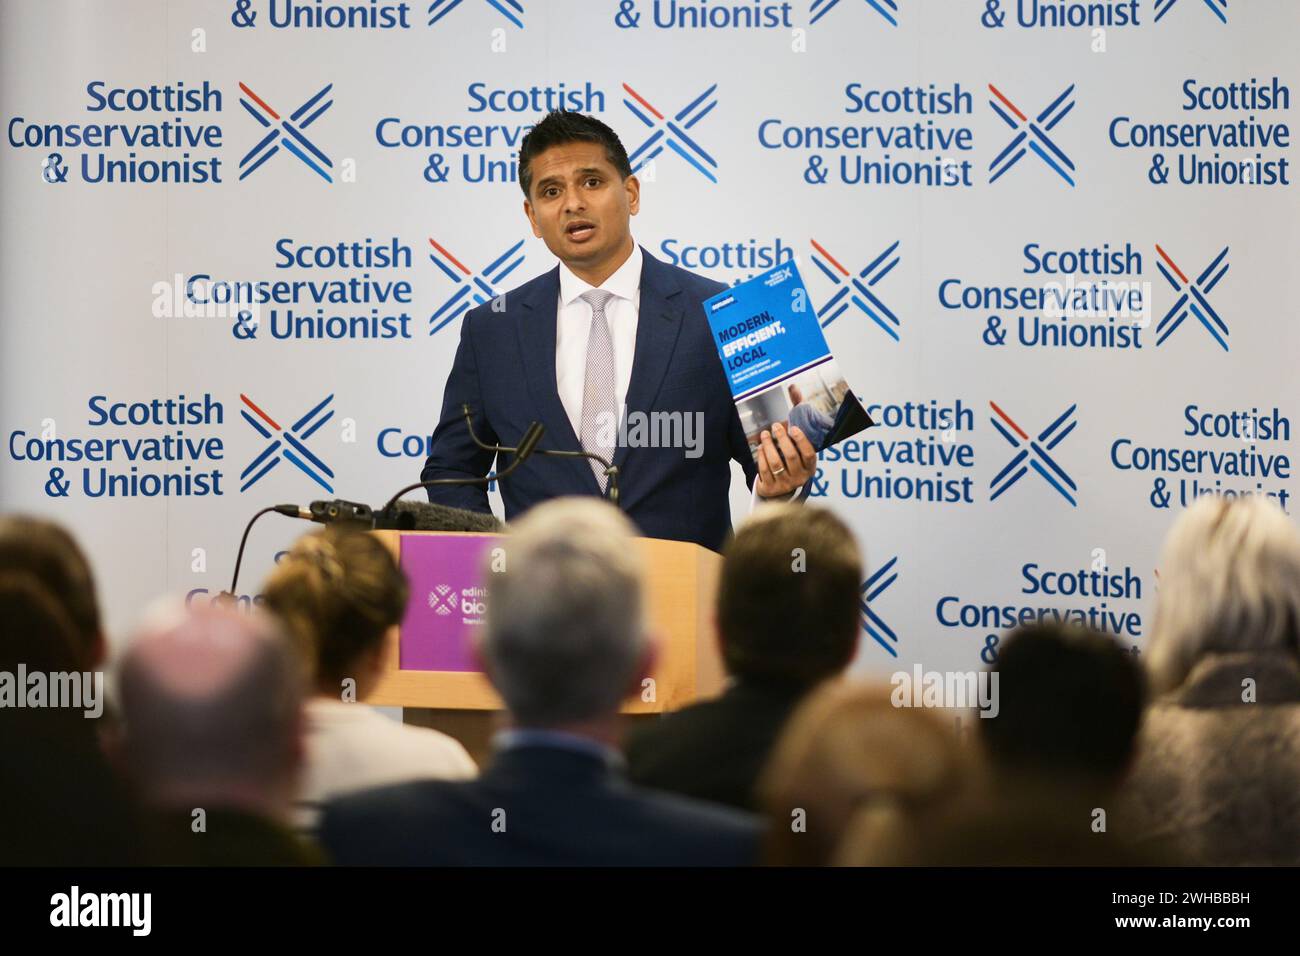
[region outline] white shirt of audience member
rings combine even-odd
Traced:
[[[331,799],[357,791],[425,779],[468,779],[477,776],[477,766],[463,746],[450,736],[428,728],[412,727],[393,720],[364,704],[315,697],[306,704],[306,760],[295,813],[295,825],[308,832],[317,825],[322,805]]]

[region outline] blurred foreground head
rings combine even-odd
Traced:
[[[126,727],[124,756],[126,767],[143,800],[160,807],[180,808],[221,806],[280,816],[291,797],[302,756],[300,666],[285,638],[267,616],[205,606],[191,611],[176,609],[157,615],[128,648],[120,669],[120,696]]]
[[[402,619],[409,593],[406,579],[389,549],[376,536],[338,525],[302,536],[279,563],[262,590],[266,607],[281,619],[298,648],[304,669],[319,692],[338,698],[344,679],[355,679],[358,699],[365,697],[378,674],[386,633]]]
[[[1295,662],[1300,655],[1300,536],[1291,520],[1272,499],[1262,496],[1231,498],[1203,496],[1179,516],[1165,540],[1160,567],[1160,584],[1147,664],[1156,692],[1166,692],[1181,685],[1201,659],[1210,655],[1237,653],[1270,654]]]
[[[88,719],[83,707],[0,707],[0,862],[0,866],[50,866],[123,865],[139,863],[137,821],[131,805],[100,751],[96,719]],[[51,676],[76,672],[82,668],[78,630],[58,600],[47,591],[33,574],[0,572],[0,670],[12,680],[21,668]]]
[[[975,721],[994,772],[1003,777],[1037,777],[1105,789],[1117,785],[1131,764],[1145,700],[1144,679],[1136,658],[1112,636],[1070,625],[1036,624],[1016,628],[1003,640],[995,667],[999,708],[996,717]]]
[[[810,686],[847,668],[856,651],[860,629],[862,560],[851,530],[829,510],[792,504],[766,504],[749,518],[726,546],[719,588],[717,619],[726,667],[732,675],[753,680]]]
[[[919,708],[897,708],[891,702],[891,686],[835,682],[823,686],[802,705],[788,724],[759,783],[760,798],[768,820],[767,860],[771,864],[808,866],[869,863],[893,855],[894,846],[907,843],[921,820],[953,797],[964,780],[963,759],[950,725],[936,713]]]
[[[642,565],[634,540],[635,527],[611,504],[589,497],[556,498],[530,509],[503,540],[505,569],[485,574],[490,594],[485,624],[476,637],[476,648],[489,677],[519,726],[556,727],[611,717],[649,667],[651,653],[643,616]]]
[[[53,522],[28,516],[0,516],[0,574],[17,573],[31,575],[58,605],[71,626],[72,649],[78,670],[93,670],[103,663],[106,652],[94,579],[88,560],[72,536],[61,526]]]

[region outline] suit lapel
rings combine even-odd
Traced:
[[[546,429],[541,448],[581,450],[580,442],[558,395],[556,373],[557,310],[559,293],[559,266],[551,270],[519,304],[517,331],[528,391],[536,405],[537,417]],[[638,320],[632,372],[626,398],[626,411],[648,412],[657,395],[675,349],[682,323],[681,291],[669,270],[642,247],[643,259]],[[593,494],[600,492],[595,477],[586,461],[575,462]],[[616,449],[614,463],[621,466],[629,451],[621,444]],[[565,463],[555,458],[552,467],[562,467]]]
[[[546,427],[542,447],[569,450],[580,449],[578,439],[558,394],[556,374],[557,307],[559,292],[558,266],[542,277],[530,295],[521,301],[518,315],[517,330],[528,390],[535,404],[538,420]]]
[[[639,309],[633,366],[626,399],[626,413],[648,412],[656,397],[671,360],[682,325],[681,290],[664,264],[654,258],[642,247],[643,258]],[[614,463],[621,466],[630,450],[621,443],[616,449]]]

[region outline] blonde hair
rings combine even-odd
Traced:
[[[306,674],[318,685],[327,683],[334,686],[345,677],[354,676],[355,663],[364,654],[380,646],[388,629],[399,622],[405,611],[409,591],[406,579],[387,547],[377,537],[355,530],[332,527],[300,537],[269,578],[263,591],[266,608],[281,618],[298,648]]]
[[[1278,651],[1297,653],[1297,629],[1300,625],[1300,534],[1276,502],[1264,496],[1233,498],[1207,496],[1199,499],[1178,517],[1166,538],[1159,571],[1160,581],[1154,623],[1146,661],[1155,691],[1167,691],[1181,684],[1201,657],[1211,653]]]
[[[900,708],[893,705],[889,684],[860,684],[836,679],[825,683],[798,709],[785,728],[760,779],[757,790],[769,823],[765,857],[769,864],[811,866],[868,862],[876,855],[890,856],[921,815],[955,796],[964,778],[965,757],[953,732],[939,715],[921,708]],[[797,831],[792,825],[792,814],[802,810],[806,829]]]

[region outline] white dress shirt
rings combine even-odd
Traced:
[[[643,257],[641,247],[634,240],[632,252],[626,261],[597,288],[574,274],[562,260],[559,265],[560,288],[557,306],[556,353],[556,379],[558,393],[576,436],[580,438],[588,345],[593,309],[581,296],[598,288],[613,295],[604,308],[614,347],[615,399],[620,421],[624,420],[626,400],[635,352]],[[757,477],[751,497],[751,509],[757,500]],[[774,500],[789,500],[793,493]]]
[[[580,296],[596,289],[571,271],[562,261],[559,272],[560,288],[557,312],[556,363],[557,389],[575,435],[580,438],[588,346],[593,310]],[[616,407],[622,422],[635,351],[643,255],[640,247],[634,241],[632,255],[598,288],[614,294],[604,308],[613,341],[615,394]]]

